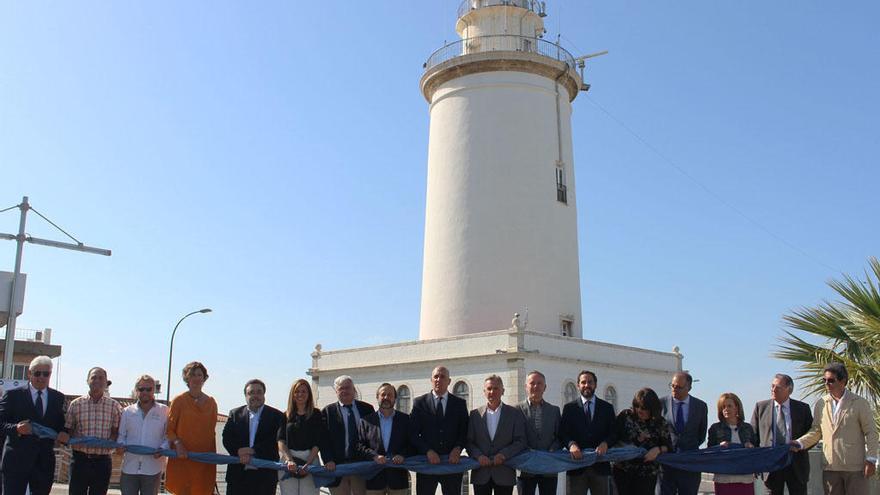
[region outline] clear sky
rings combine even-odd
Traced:
[[[203,360],[212,375],[205,388],[225,410],[243,403],[240,385],[253,376],[267,380],[269,402],[282,408],[290,382],[305,375],[315,343],[330,349],[417,339],[425,204],[428,112],[417,86],[425,59],[454,34],[456,0],[354,2],[0,2],[0,210],[28,195],[34,207],[87,244],[113,249],[111,258],[27,245],[23,261],[29,284],[19,328],[54,328],[53,340],[63,346],[57,385],[67,393],[85,392],[85,371],[94,364],[107,367],[116,395],[125,394],[137,375],[146,372],[165,380],[170,332],[180,315],[207,306],[215,312],[188,318],[175,339],[174,392],[183,391],[178,370],[189,360]],[[593,89],[575,100],[573,123],[585,338],[668,351],[677,344],[698,381],[692,392],[712,403],[722,391],[738,391],[748,405],[767,396],[772,373],[794,368],[770,357],[788,311],[832,296],[824,282],[840,273],[861,274],[880,244],[876,226],[880,60],[880,5],[875,2],[683,2],[548,0],[547,39],[557,39],[576,55],[607,49],[611,54],[592,60],[586,76]],[[64,238],[33,214],[27,231],[37,237]],[[0,270],[13,269],[14,243],[0,240]],[[17,211],[0,214],[0,233],[17,230]]]

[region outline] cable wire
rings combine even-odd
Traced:
[[[659,157],[667,164],[718,202],[769,236],[806,258],[834,272],[841,273],[841,271],[820,260],[778,234],[750,216],[697,179],[665,155],[658,149],[613,114],[587,94],[587,98],[589,102],[626,131],[640,143]]]
[[[84,244],[78,240],[56,224],[43,215],[38,211],[32,207],[29,209],[42,218],[47,222],[63,233],[68,237],[78,244],[80,245]]]
[[[22,205],[19,204],[17,204],[10,207],[0,210],[0,214],[1,213],[17,208],[18,208]]]

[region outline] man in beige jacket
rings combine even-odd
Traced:
[[[878,448],[878,436],[870,405],[867,400],[846,389],[849,374],[842,363],[829,363],[824,370],[824,380],[827,393],[814,405],[813,424],[809,432],[793,442],[793,450],[808,449],[823,439],[823,487],[826,495],[868,495],[869,491],[868,479],[875,473]]]

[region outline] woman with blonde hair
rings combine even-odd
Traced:
[[[744,414],[741,400],[736,394],[728,392],[720,395],[717,404],[717,413],[719,421],[709,427],[707,447],[717,446],[726,447],[735,444],[739,444],[747,448],[753,448],[757,442],[756,435],[751,425],[744,420]],[[714,474],[715,495],[754,495],[754,475],[750,474],[740,475]]]
[[[213,399],[201,390],[208,377],[207,369],[202,363],[195,361],[187,364],[183,369],[182,374],[188,390],[174,398],[171,402],[168,415],[167,438],[172,448],[177,451],[178,457],[169,459],[166,474],[166,488],[175,495],[212,495],[216,482],[216,465],[197,462],[187,459],[187,452],[216,452],[215,428],[217,421],[217,404]]]
[[[318,490],[308,472],[309,466],[318,464],[319,446],[324,437],[324,424],[321,419],[321,412],[314,407],[314,400],[310,384],[305,379],[297,379],[290,388],[287,408],[285,412],[285,420],[278,432],[278,448],[282,463],[286,463],[291,477],[281,480],[279,484],[282,495],[318,495]]]

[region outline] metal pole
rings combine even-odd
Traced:
[[[171,374],[174,338],[177,330],[182,321],[191,316],[198,313],[207,313],[213,311],[209,308],[203,308],[203,309],[191,312],[183,316],[176,324],[173,330],[170,342],[166,389],[166,403],[170,404]]]
[[[27,213],[30,208],[28,201],[28,197],[24,196],[19,207],[21,211],[19,230],[16,240],[17,248],[13,276],[11,284],[11,290],[8,321],[7,323],[4,358],[3,365],[3,377],[7,379],[12,379],[14,370],[14,346],[16,322],[16,315],[15,306],[17,286],[17,280],[20,274],[22,261],[23,247],[25,240],[25,230]]]

